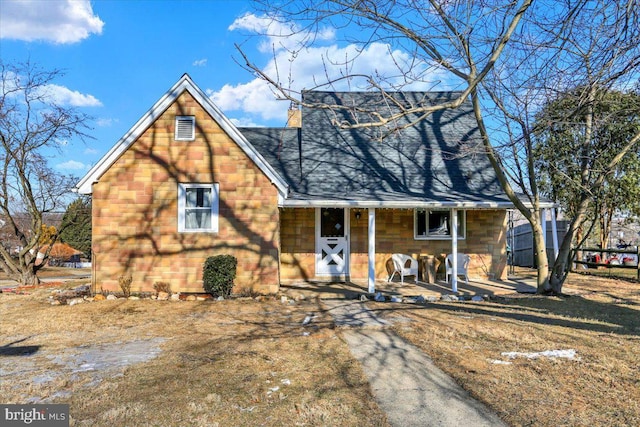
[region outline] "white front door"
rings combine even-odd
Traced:
[[[316,211],[316,275],[321,276],[344,276],[348,275],[349,247],[348,242],[348,216],[344,208],[318,208]]]

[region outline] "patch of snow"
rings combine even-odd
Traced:
[[[534,359],[542,357],[555,358],[564,358],[572,360],[580,360],[576,356],[576,350],[572,349],[568,349],[566,350],[550,350],[539,352],[532,352],[528,353],[520,352],[502,352],[501,355],[510,359],[514,359],[520,357],[531,359]]]
[[[489,363],[493,364],[502,365],[511,365],[512,363],[513,362],[500,360],[491,359],[490,358]]]

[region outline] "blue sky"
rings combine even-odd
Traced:
[[[0,0],[0,56],[5,63],[29,60],[42,68],[64,70],[64,76],[55,82],[52,92],[59,103],[74,106],[93,117],[91,135],[96,139],[85,141],[61,141],[61,153],[52,154],[51,163],[58,171],[80,177],[107,152],[152,105],[186,72],[236,124],[246,126],[255,125],[284,126],[288,102],[276,100],[269,87],[233,60],[241,58],[233,44],[240,44],[252,60],[264,70],[298,90],[313,88],[315,79],[322,79],[325,73],[340,75],[340,67],[328,65],[332,60],[356,56],[356,46],[337,42],[344,39],[331,28],[322,29],[313,48],[301,51],[292,62],[290,49],[295,48],[300,36],[291,34],[292,23],[276,23],[255,11],[250,1],[220,0],[165,1],[139,0]],[[393,61],[412,60],[405,53],[396,51],[391,61],[389,46],[374,43],[358,54],[358,62],[351,71],[393,73]],[[355,89],[351,86],[336,89]]]

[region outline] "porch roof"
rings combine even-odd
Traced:
[[[357,106],[358,110],[302,108],[302,128],[240,128],[241,132],[263,157],[289,185],[289,192],[280,200],[283,207],[444,208],[477,209],[508,209],[514,207],[500,186],[495,173],[482,147],[470,102],[466,102],[458,109],[440,111],[421,121],[418,125],[395,131],[385,138],[380,138],[381,134],[404,126],[411,118],[400,119],[383,128],[340,129],[333,124],[348,120],[371,121],[361,110],[386,109],[385,113],[395,113],[397,108],[384,100],[379,92],[322,92],[311,91],[303,93],[303,103]],[[453,92],[398,92],[393,95],[397,102],[409,106],[444,103],[458,95]]]

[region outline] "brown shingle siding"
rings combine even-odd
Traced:
[[[103,175],[93,189],[95,274],[96,289],[118,290],[118,276],[133,275],[133,290],[150,291],[156,281],[168,281],[174,291],[202,292],[202,266],[207,257],[217,254],[231,254],[239,259],[236,285],[238,289],[252,288],[257,291],[272,292],[278,288],[277,264],[278,229],[277,191],[260,170],[188,93],[184,92],[129,148]],[[179,182],[220,183],[219,233],[177,233],[177,191]],[[175,115],[194,115],[196,119],[196,137],[194,141],[174,141]]]

